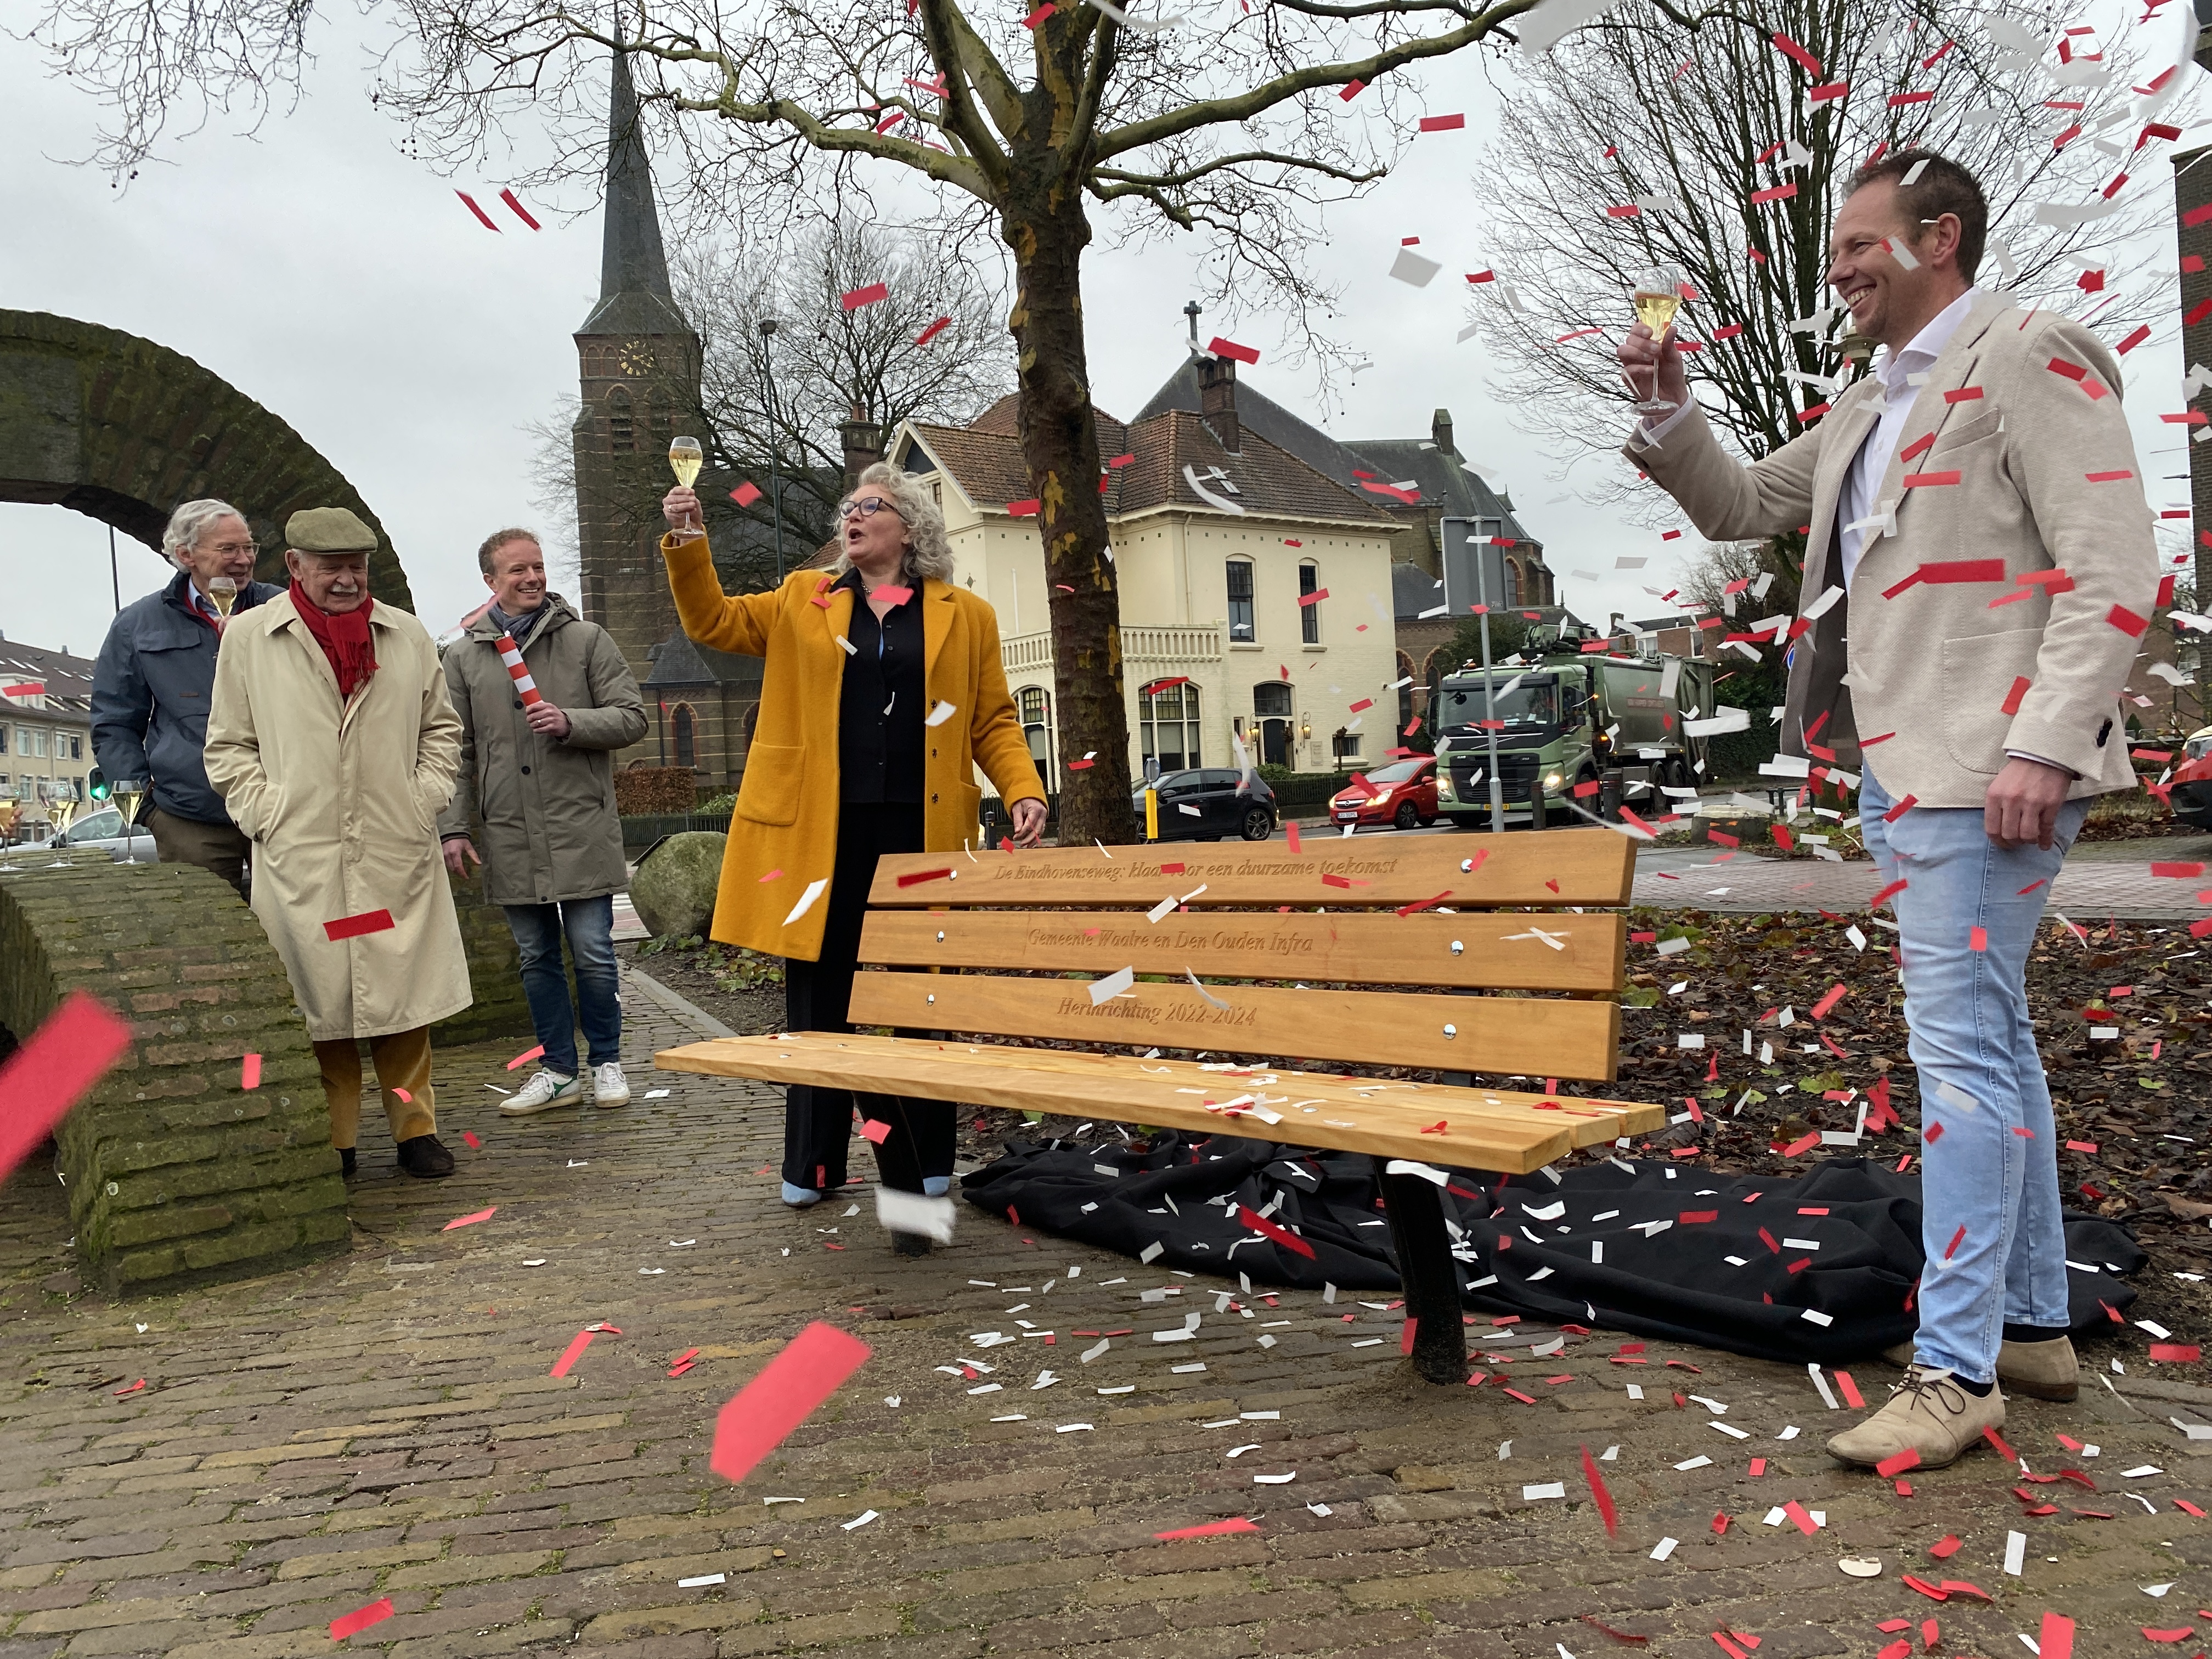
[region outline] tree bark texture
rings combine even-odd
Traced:
[[[1002,233],[1015,258],[1018,289],[1009,325],[1016,341],[1020,392],[1019,436],[1038,507],[1037,521],[1045,561],[1054,647],[1056,718],[1063,777],[1057,836],[1063,846],[1093,840],[1115,845],[1135,840],[1115,569],[1108,556],[1108,522],[1098,483],[1103,471],[1088,380],[1080,289],[1080,261],[1091,234],[1077,183],[1080,174],[1048,150],[1023,155],[1018,145],[1015,168],[1001,210]]]

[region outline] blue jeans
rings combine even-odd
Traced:
[[[2087,815],[2086,800],[2061,807],[2051,848],[2001,848],[1985,834],[1982,809],[1911,809],[1893,824],[1882,818],[1893,804],[1869,769],[1860,794],[1861,828],[1885,882],[1908,882],[1892,901],[1899,925],[1910,1054],[1918,1073],[1924,1147],[1921,1157],[1925,1263],[1917,1292],[1917,1360],[1978,1382],[1991,1382],[2005,1323],[2062,1329],[2069,1324],[2052,1107],[2027,1008],[2024,969],[2054,879]],[[1985,949],[1972,948],[1974,928],[1983,929]]]
[[[547,1069],[568,1077],[578,1073],[575,1035],[577,1010],[572,1006],[560,943],[565,932],[574,964],[583,1030],[592,1066],[619,1061],[622,1030],[618,969],[611,936],[613,907],[611,895],[565,902],[502,907],[520,950],[521,975],[535,1032],[544,1050],[543,1063]]]

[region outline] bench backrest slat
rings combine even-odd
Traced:
[[[880,860],[869,901],[872,907],[1084,907],[1150,908],[1171,895],[1196,907],[1395,908],[1435,901],[1458,909],[1517,906],[1618,906],[1628,903],[1634,874],[1633,843],[1610,830],[1562,831],[1498,837],[1456,835],[1313,838],[1294,854],[1284,842],[1123,846],[1109,852],[1097,848],[889,855]]]
[[[1109,973],[1130,965],[1141,974],[1197,974],[1208,982],[1219,978],[1564,991],[1608,994],[1619,987],[1625,961],[1626,921],[1619,914],[1439,915],[1431,911],[1402,918],[1389,914],[1175,913],[1156,923],[1130,911],[874,910],[865,921],[859,960],[887,966]]]
[[[1067,1039],[1103,1045],[1205,1050],[1222,1055],[1251,1054],[1583,1079],[1611,1079],[1615,1073],[1620,1008],[1611,1001],[1387,993],[1341,993],[1290,987],[1232,986],[1213,992],[1218,1008],[1189,983],[1143,983],[1099,1003],[1082,980],[895,972],[857,975],[849,1012],[855,1025]]]

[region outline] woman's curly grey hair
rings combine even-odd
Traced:
[[[229,503],[214,498],[189,501],[174,509],[163,532],[162,547],[165,555],[173,565],[181,551],[196,548],[204,533],[217,520],[225,517],[237,517],[244,523],[246,516]]]
[[[902,574],[909,580],[932,578],[951,582],[957,563],[948,539],[942,515],[920,480],[884,461],[868,466],[857,480],[851,495],[871,490],[888,499],[907,527],[908,543],[902,563]],[[838,552],[828,568],[840,576],[852,567],[841,538]]]

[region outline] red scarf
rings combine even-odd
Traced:
[[[328,613],[315,606],[295,578],[290,582],[289,593],[299,616],[319,644],[335,674],[342,702],[349,700],[356,688],[377,669],[369,623],[374,600],[366,597],[358,610],[344,613]]]

